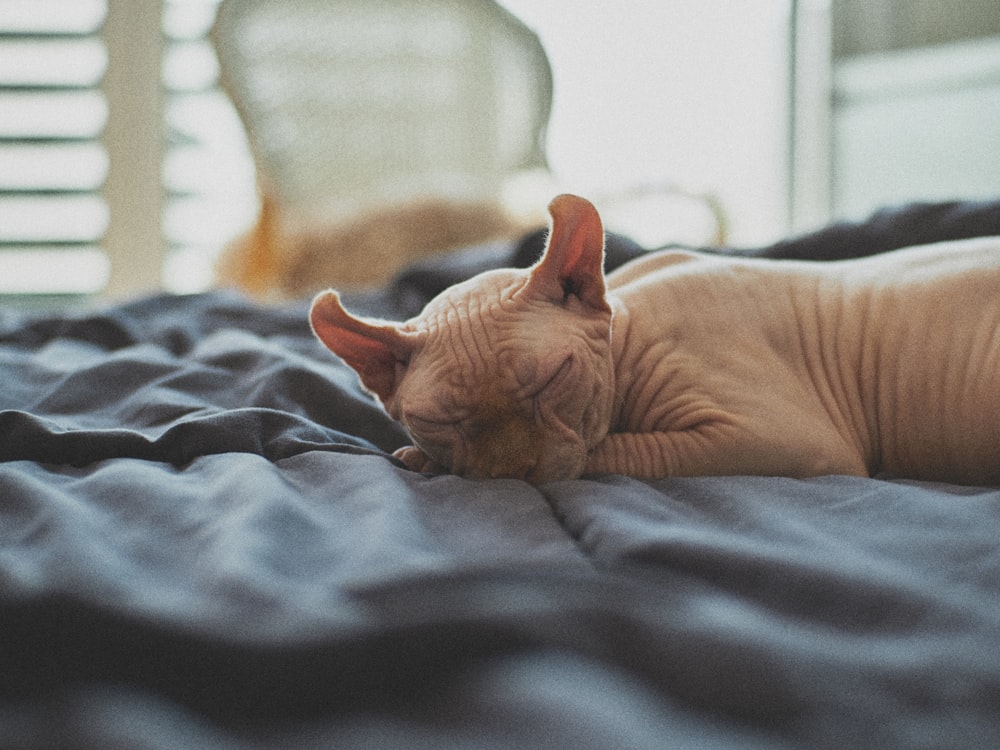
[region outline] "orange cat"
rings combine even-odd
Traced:
[[[301,298],[331,286],[342,289],[381,285],[413,261],[432,255],[495,240],[515,238],[534,227],[514,218],[500,204],[488,202],[461,202],[438,198],[430,198],[373,210],[343,222],[296,227],[286,225],[275,201],[265,194],[256,225],[249,232],[233,241],[224,251],[216,270],[218,284],[238,288],[256,297],[273,300]]]

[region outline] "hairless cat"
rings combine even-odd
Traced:
[[[644,478],[721,474],[757,474],[802,477],[833,473],[869,476],[878,473],[921,479],[983,484],[1000,483],[1000,236],[903,249],[863,259],[830,262],[778,261],[670,251],[650,253],[605,276],[602,266],[604,234],[598,211],[584,198],[561,194],[550,203],[551,229],[543,257],[530,269],[489,271],[445,290],[412,320],[401,323],[362,319],[347,313],[334,290],[315,297],[309,319],[318,338],[359,373],[362,382],[407,429],[414,443],[395,453],[411,469],[480,478],[513,477],[536,483],[613,472]]]

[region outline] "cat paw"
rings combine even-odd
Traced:
[[[394,457],[402,461],[409,470],[422,473],[429,473],[438,474],[447,473],[446,469],[428,457],[425,453],[415,446],[406,446],[396,450],[393,454]]]

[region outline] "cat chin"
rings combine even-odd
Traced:
[[[532,475],[527,478],[528,482],[534,485],[539,485],[557,481],[563,481],[576,479],[580,477],[584,468],[584,462],[580,462],[579,465],[556,467],[552,470],[543,472],[537,476]]]
[[[449,472],[474,480],[502,479],[519,479],[535,486],[551,482],[578,478],[583,472],[586,462],[586,454],[574,448],[556,456],[548,455],[526,464],[502,466],[478,466],[474,462]]]
[[[400,449],[393,454],[411,470],[425,473],[452,474],[475,480],[502,479],[520,479],[534,485],[579,478],[585,469],[588,453],[585,442],[580,436],[563,425],[560,429],[546,434],[541,440],[542,450],[537,456],[521,454],[515,458],[510,454],[490,460],[486,459],[485,452],[478,451],[468,454],[468,461],[461,458],[455,463],[431,445],[421,445],[420,439],[411,432],[414,444]]]
[[[488,472],[473,470],[462,474],[467,478],[479,480],[498,479],[519,479],[536,486],[556,481],[568,480],[578,478],[582,473],[584,466],[582,462],[578,465],[570,466],[565,465],[536,467],[526,471],[517,470],[505,471],[501,470]]]
[[[529,473],[522,478],[534,485],[541,485],[549,482],[575,479],[580,477],[584,470],[586,464],[587,454],[582,444],[575,444],[565,445],[554,455],[547,453]]]

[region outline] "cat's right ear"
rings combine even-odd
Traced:
[[[593,309],[603,312],[611,312],[606,297],[606,288],[603,270],[605,237],[601,219],[596,208],[587,200],[576,195],[562,194],[553,199],[548,208],[552,219],[544,256],[531,268],[528,287],[553,300],[564,300],[571,294]]]
[[[387,406],[397,387],[401,364],[407,363],[415,348],[412,339],[394,324],[380,321],[369,321],[352,315],[345,310],[337,293],[331,290],[319,294],[313,301],[310,311],[310,323],[315,334],[325,346],[340,357],[359,374],[362,383],[380,399]]]

